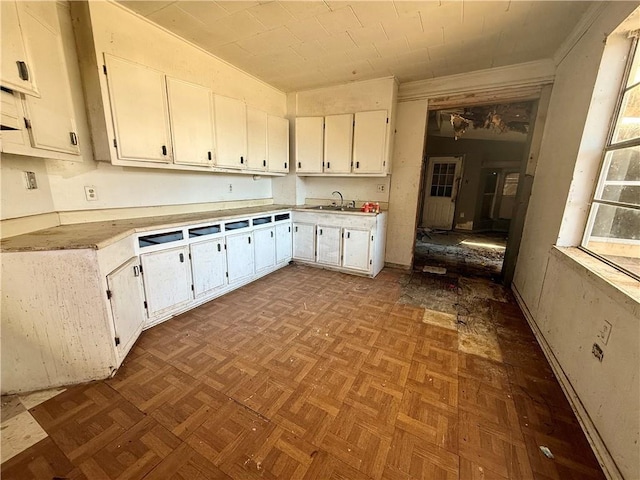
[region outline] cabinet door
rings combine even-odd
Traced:
[[[19,22],[16,1],[5,0],[0,2],[1,14],[1,33],[2,31],[0,80],[2,86],[13,90],[32,95],[38,94],[32,62],[28,55],[28,49],[25,44],[24,35]]]
[[[60,32],[32,15],[29,9],[23,7],[19,9],[20,24],[28,44],[31,61],[37,70],[39,97],[29,95],[25,96],[26,115],[29,120],[28,126],[29,138],[33,147],[46,150],[75,154],[79,154],[78,139],[75,126],[70,84]],[[55,2],[46,5],[45,13],[53,19],[58,19]]]
[[[323,173],[324,143],[324,117],[300,117],[295,119],[295,131],[296,173]]]
[[[174,159],[174,163],[178,164],[201,165],[213,165],[214,144],[213,108],[210,89],[168,77],[166,77]]]
[[[342,115],[334,115],[325,117],[324,152],[324,173],[351,173],[353,130],[353,114],[344,114]]]
[[[267,114],[257,109],[247,107],[247,168],[254,170],[267,170]]]
[[[276,263],[279,264],[291,260],[292,256],[292,230],[291,223],[285,223],[276,225]]]
[[[107,285],[110,292],[110,301],[115,331],[117,348],[120,359],[124,356],[133,344],[141,331],[144,323],[144,293],[138,258],[134,257],[107,275]]]
[[[254,247],[251,232],[226,236],[227,252],[228,280],[230,284],[246,279],[254,274]]]
[[[317,262],[322,264],[339,266],[341,262],[340,242],[341,238],[341,229],[338,227],[334,227],[318,225],[317,228]]]
[[[154,318],[160,315],[171,311],[190,301],[192,297],[191,282],[191,274],[188,259],[188,248],[184,246],[141,255],[141,261],[143,268],[143,275],[147,306],[147,314],[149,318]]]
[[[223,167],[234,168],[246,168],[247,121],[246,107],[244,103],[238,100],[217,95],[214,95],[215,111],[215,124],[217,155],[216,156],[216,165]]]
[[[254,230],[253,234],[255,245],[255,272],[258,273],[274,266],[276,262],[276,249],[275,228],[271,227],[269,228],[263,228]]]
[[[226,285],[226,273],[227,269],[226,254],[224,238],[220,238],[190,244],[191,260],[191,265],[195,298],[199,298],[210,294]]]
[[[359,112],[355,114],[354,140],[353,151],[353,169],[354,173],[384,173],[386,169],[386,157],[385,159],[388,119],[386,110],[379,111]]]
[[[120,160],[127,160],[170,163],[172,159],[166,91],[164,75],[160,72],[144,66],[105,54],[108,86],[117,145],[117,155]]]
[[[302,223],[293,223],[293,258],[306,261],[315,261],[315,225]]]
[[[344,248],[342,266],[348,268],[365,271],[369,271],[371,262],[370,257],[372,238],[372,234],[370,230],[351,229],[344,228],[343,233]]]
[[[268,122],[267,131],[268,139],[267,144],[268,152],[267,154],[269,171],[287,173],[289,170],[289,121],[284,118],[268,115]]]

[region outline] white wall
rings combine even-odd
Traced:
[[[608,2],[592,25],[558,66],[552,94],[515,273],[513,286],[528,317],[540,331],[540,340],[554,358],[578,397],[585,410],[586,423],[592,422],[592,434],[600,437],[605,446],[600,452],[607,450],[617,466],[611,467],[612,478],[618,478],[614,469],[618,468],[624,479],[640,478],[638,438],[640,404],[638,383],[640,336],[638,300],[620,301],[625,295],[612,295],[618,290],[602,278],[576,266],[574,259],[565,259],[551,248],[558,241],[563,221],[572,223],[574,244],[578,242],[583,225],[573,221],[576,211],[570,201],[567,211],[563,211],[571,191],[589,189],[593,182],[579,173],[587,165],[576,166],[585,124],[604,47],[603,33],[612,31],[636,7],[638,3]],[[597,336],[604,319],[612,324],[611,338],[606,346]],[[595,341],[604,349],[604,358],[602,364],[589,353]],[[600,115],[600,127],[606,131],[610,116]],[[619,88],[610,82],[609,95],[614,98]],[[578,188],[571,181],[592,182]]]
[[[2,154],[0,162],[0,182],[1,187],[0,196],[0,219],[3,220],[32,215],[48,213],[55,210],[49,179],[44,162],[40,159],[28,157]],[[38,188],[34,190],[27,190],[23,171],[33,171],[36,175]]]

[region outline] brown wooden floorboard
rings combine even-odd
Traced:
[[[375,280],[293,265],[144,332],[113,379],[72,387],[30,411],[49,436],[3,464],[2,479],[221,479],[410,480],[601,479],[605,478],[578,423],[528,325],[508,291],[485,280],[463,278],[437,282],[427,276],[415,279],[412,293],[424,289],[424,298],[435,297],[448,313],[455,311],[464,319],[481,319],[492,327],[501,355],[472,355],[458,349],[458,330],[425,322],[425,310],[402,294],[410,273],[386,269]],[[554,459],[542,455],[541,444],[552,450]]]

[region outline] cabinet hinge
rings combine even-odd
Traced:
[[[386,123],[388,124],[389,123],[389,119],[387,116]]]
[[[112,297],[112,291],[108,289],[109,290],[106,290],[107,299],[111,299]]]
[[[25,127],[26,129],[30,129],[32,128],[31,123],[31,121],[25,117],[24,120]]]
[[[191,287],[191,290],[194,291],[194,285],[192,283]]]
[[[141,263],[139,266],[139,270],[142,275],[143,273],[143,268]]]
[[[115,344],[117,347],[120,343],[120,339],[119,337],[115,337]]]
[[[344,257],[342,254],[340,258],[341,258],[342,261],[344,258]]]
[[[107,74],[107,69],[106,65],[103,65],[103,72],[106,76]]]
[[[117,147],[117,141],[114,137],[113,141],[113,145],[116,149]]]
[[[374,241],[374,237],[373,234],[371,237],[371,241]]]
[[[228,272],[225,272],[226,277],[228,278],[229,276]]]
[[[143,303],[145,309],[148,309],[148,305],[146,299]]]
[[[191,258],[191,253],[190,254],[189,252],[188,257],[190,261],[192,257]]]
[[[355,127],[355,119],[353,122],[353,126]]]

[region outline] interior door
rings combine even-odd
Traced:
[[[451,230],[453,226],[456,200],[461,176],[462,164],[462,157],[430,157],[428,162],[427,181],[425,193],[425,201],[423,223],[425,227],[446,230]]]

